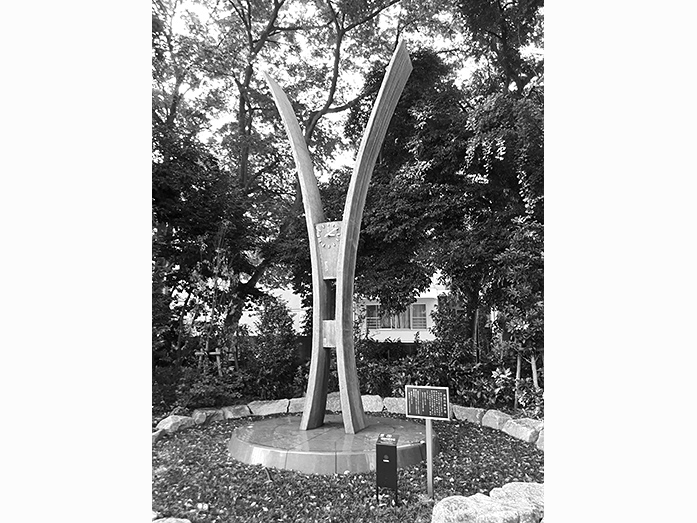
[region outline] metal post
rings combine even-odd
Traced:
[[[432,441],[433,437],[432,426],[432,421],[430,418],[426,418],[426,439],[427,467],[427,492],[429,497],[433,499],[433,454]]]

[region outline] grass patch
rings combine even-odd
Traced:
[[[153,509],[163,517],[188,518],[192,523],[207,522],[257,521],[406,522],[430,522],[434,501],[426,497],[426,462],[399,470],[399,507],[393,504],[393,492],[382,488],[379,500],[375,498],[375,473],[322,475],[307,475],[291,471],[270,469],[238,462],[228,456],[227,443],[234,429],[249,422],[249,418],[216,422],[183,430],[171,436],[163,436],[153,447]],[[451,495],[471,495],[479,492],[488,494],[491,489],[512,481],[544,482],[544,453],[534,446],[515,439],[500,431],[460,421],[444,422],[434,421],[434,429],[440,438],[441,452],[434,457],[434,491],[435,501]]]

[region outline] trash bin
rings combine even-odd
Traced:
[[[395,504],[398,505],[398,491],[397,472],[398,468],[397,457],[397,441],[399,437],[391,434],[380,434],[376,443],[376,500],[378,497],[379,488],[382,487],[393,489],[395,493]]]

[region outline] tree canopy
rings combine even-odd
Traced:
[[[336,160],[356,150],[391,53],[399,38],[407,39],[414,68],[391,122],[371,182],[363,218],[356,275],[356,292],[379,299],[387,310],[404,310],[438,271],[465,303],[469,337],[473,335],[478,310],[500,310],[500,321],[523,345],[541,348],[543,201],[543,116],[542,1],[533,0],[502,3],[496,0],[457,1],[375,0],[360,2],[320,0],[196,0],[154,0],[152,13],[153,139],[153,344],[156,358],[177,361],[202,344],[231,345],[244,306],[263,297],[265,287],[290,283],[300,294],[310,295],[309,252],[294,164],[276,109],[260,73],[265,69],[281,83],[296,111],[313,158],[328,219],[340,219],[351,172]]]

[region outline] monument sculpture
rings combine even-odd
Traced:
[[[309,152],[290,102],[279,85],[265,72],[265,77],[270,88],[290,141],[300,183],[309,239],[312,270],[313,312],[312,351],[306,398],[300,425],[301,430],[315,429],[323,425],[326,405],[330,358],[329,349],[336,348],[337,365],[344,432],[354,435],[366,427],[367,422],[362,404],[356,368],[353,335],[353,297],[355,268],[360,228],[368,187],[375,163],[397,103],[412,69],[406,45],[401,40],[392,56],[359,147],[341,221],[326,221]]]
[[[386,434],[399,434],[399,441],[395,448],[395,465],[406,467],[422,461],[425,434],[423,425],[407,420],[384,416],[365,416],[356,369],[353,336],[353,295],[355,267],[361,219],[371,175],[391,118],[412,67],[405,44],[400,42],[389,64],[359,148],[341,221],[326,221],[309,152],[290,103],[280,87],[270,76],[266,77],[289,138],[299,178],[308,231],[312,269],[313,301],[313,336],[310,369],[302,416],[269,417],[235,428],[228,444],[229,453],[235,459],[245,463],[315,474],[361,473],[376,470],[378,439]],[[342,415],[325,414],[331,353],[335,347],[336,353]],[[283,414],[289,410],[290,399],[274,401],[274,413]],[[249,409],[254,416],[270,413],[249,404]]]

